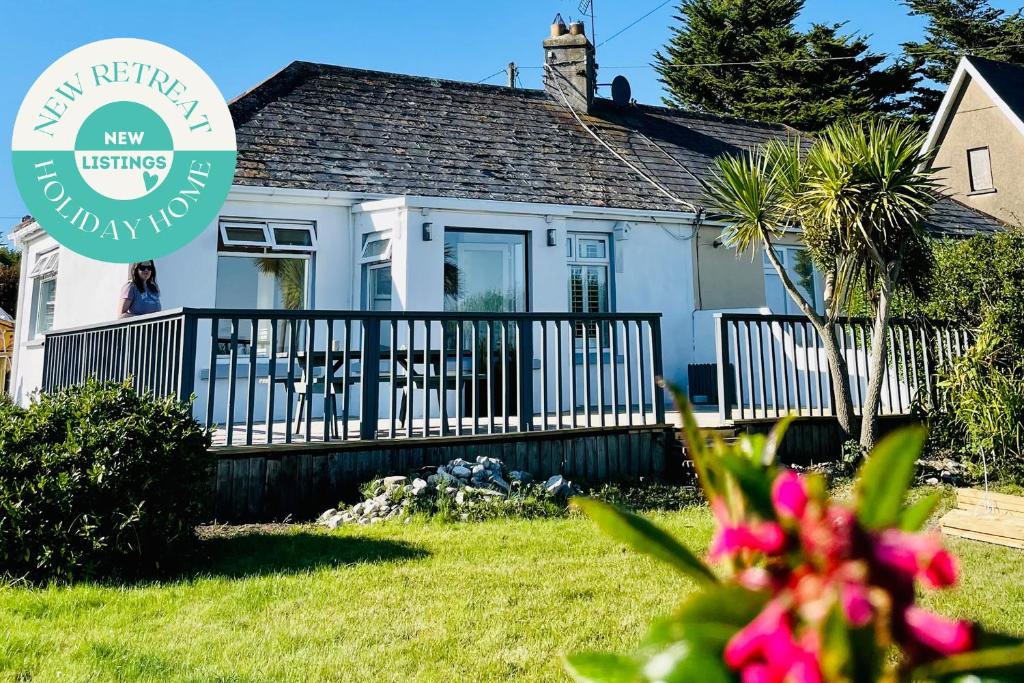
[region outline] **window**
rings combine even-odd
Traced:
[[[59,250],[55,249],[38,255],[29,276],[32,281],[33,289],[31,330],[33,337],[37,337],[52,329],[54,325],[56,278],[59,260]]]
[[[312,251],[316,247],[315,228],[311,223],[293,222],[276,222],[241,220],[222,221],[220,225],[220,236],[222,248],[252,247],[284,251]]]
[[[361,256],[363,292],[363,305],[366,310],[375,311],[390,311],[392,297],[391,258],[391,242],[390,235],[386,233],[364,235]]]
[[[814,266],[808,251],[801,247],[780,246],[776,245],[775,249],[780,261],[790,278],[815,310],[820,309],[817,297]],[[802,313],[783,286],[781,279],[765,253],[762,258],[765,283],[766,305],[773,313],[795,315]]]
[[[523,233],[449,229],[445,233],[444,260],[444,278],[445,310],[464,312],[521,312],[527,310],[527,236]]]
[[[215,305],[219,308],[237,309],[292,310],[307,308],[313,249],[316,245],[315,227],[312,223],[290,222],[223,221],[220,226],[221,247],[219,251]],[[264,356],[287,350],[286,325],[279,321],[276,348],[271,349],[272,331],[269,321],[261,321],[254,332],[244,320],[239,323],[238,335],[240,352],[245,352],[250,344],[256,343],[257,353]],[[218,344],[224,354],[230,350],[231,321],[221,320],[218,329]]]
[[[990,156],[988,147],[982,147],[968,150],[968,162],[971,188],[972,192],[982,192],[994,190],[993,180],[991,170]]]
[[[569,295],[570,313],[603,313],[609,311],[609,240],[607,236],[587,234],[570,234],[567,239],[567,246],[569,273]],[[597,326],[589,326],[587,332],[589,337],[596,340]],[[576,337],[582,337],[583,333],[582,325],[577,325],[575,331]]]

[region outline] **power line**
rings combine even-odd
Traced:
[[[585,123],[570,103],[561,86],[559,74],[554,74],[553,80],[563,101],[564,105],[573,116],[579,125],[609,152],[648,183],[674,202],[687,206],[695,213],[700,210],[695,204],[677,196],[649,175],[628,160]],[[546,67],[553,72],[550,66]]]
[[[649,11],[632,22],[610,36],[608,38],[597,44],[597,48],[609,42],[659,10],[663,7],[669,4],[672,0],[665,0]]]
[[[481,84],[500,74],[507,72],[507,67],[502,67],[502,68],[490,75],[476,82],[476,84]]]

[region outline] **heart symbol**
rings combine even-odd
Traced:
[[[155,174],[144,171],[143,173],[143,177],[145,188],[147,192],[157,185],[159,181],[159,177]]]

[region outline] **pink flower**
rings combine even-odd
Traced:
[[[741,524],[733,527],[719,528],[712,543],[709,554],[712,559],[717,559],[723,556],[731,556],[743,550],[751,550],[770,555],[775,554],[785,546],[785,535],[782,529],[776,522],[755,522],[750,524]]]
[[[867,587],[862,584],[849,582],[842,585],[840,591],[840,597],[843,610],[848,622],[855,627],[865,626],[871,619],[873,615],[873,608],[869,598]]]
[[[780,602],[774,601],[768,603],[759,615],[727,643],[724,654],[727,665],[736,670],[740,670],[742,683],[821,683],[822,679],[816,648],[812,646],[816,640],[816,634],[809,634],[810,638],[802,638],[800,643],[796,642],[790,623],[790,617]]]
[[[725,647],[724,654],[725,661],[731,668],[738,669],[750,662],[764,655],[768,639],[773,637],[777,642],[780,635],[792,642],[792,637],[785,609],[780,603],[773,601],[768,603],[757,617],[732,637]]]
[[[775,509],[779,516],[785,519],[802,519],[806,510],[809,499],[804,482],[801,477],[791,470],[787,469],[780,473],[775,479],[772,485],[772,501]]]
[[[955,558],[942,547],[940,539],[931,535],[909,533],[896,529],[887,529],[877,535],[873,550],[874,557],[881,564],[891,569],[921,580],[922,584],[930,588],[942,588],[954,585],[957,581],[958,569]]]
[[[716,560],[724,556],[731,556],[743,550],[751,550],[770,555],[779,552],[785,545],[785,535],[781,527],[776,522],[756,522],[733,524],[730,519],[724,502],[720,497],[712,500],[711,505],[718,524],[709,552],[710,559]]]
[[[971,623],[964,621],[950,620],[918,607],[910,606],[904,611],[904,620],[910,637],[928,650],[942,656],[954,655],[971,649],[973,642]]]
[[[831,565],[837,565],[847,559],[851,554],[853,545],[853,535],[856,525],[854,513],[849,509],[836,505],[829,505],[820,517],[809,516],[801,521],[799,532],[806,553],[822,560]]]

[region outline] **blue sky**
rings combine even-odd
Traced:
[[[140,37],[164,43],[186,54],[206,70],[229,99],[296,59],[469,81],[481,80],[513,61],[522,66],[521,76],[524,87],[539,87],[541,72],[541,55],[540,44],[556,11],[567,19],[578,17],[578,0],[448,0],[444,1],[352,0],[271,2],[258,0],[187,3],[38,0],[34,2],[10,0],[4,5],[0,39],[4,68],[0,72],[0,126],[8,140],[20,100],[38,75],[63,53],[88,42],[110,37]],[[602,83],[621,73],[628,77],[639,102],[660,103],[661,88],[651,68],[615,68],[649,65],[653,52],[665,43],[676,4],[674,0],[598,49]],[[869,35],[874,50],[895,51],[901,41],[919,37],[924,22],[908,16],[898,0],[808,0],[801,22],[848,20],[850,29]],[[658,5],[662,0],[596,0],[598,43]],[[9,158],[0,165],[0,233],[15,223],[25,210],[14,183]],[[994,5],[1008,9],[1016,5],[1012,0],[994,0]],[[496,76],[488,82],[501,84],[503,76]]]

